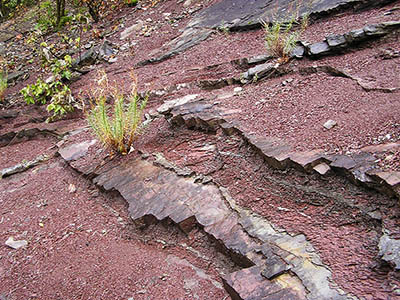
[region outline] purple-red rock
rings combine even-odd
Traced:
[[[232,300],[283,300],[281,299],[290,300],[295,300],[306,299],[304,295],[299,295],[293,290],[284,287],[275,281],[266,280],[261,274],[261,269],[257,265],[252,267],[235,272],[223,277],[224,286],[232,298]]]

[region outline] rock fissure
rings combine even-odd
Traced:
[[[279,169],[294,168],[300,169],[307,173],[318,172],[323,176],[331,169],[339,174],[343,174],[352,181],[370,188],[374,188],[390,195],[395,195],[400,199],[400,195],[397,188],[400,184],[400,176],[399,172],[382,172],[374,166],[375,159],[373,155],[366,153],[355,154],[351,156],[345,155],[332,155],[326,154],[321,150],[315,150],[297,153],[290,150],[290,146],[277,138],[259,136],[254,134],[250,134],[241,129],[241,125],[229,116],[236,112],[236,111],[208,104],[208,101],[202,100],[198,101],[190,101],[184,104],[179,104],[162,113],[169,119],[172,124],[179,125],[183,125],[191,129],[198,129],[215,132],[219,128],[223,130],[228,136],[236,133],[257,150],[269,166]],[[321,173],[318,167],[323,164],[327,166],[327,171]]]
[[[246,222],[253,222],[250,212],[245,212],[236,205],[226,189],[219,188],[213,184],[195,184],[194,175],[185,178],[178,168],[171,171],[167,169],[161,168],[141,159],[137,159],[123,164],[107,165],[97,168],[96,174],[86,174],[93,178],[93,182],[107,191],[116,190],[128,201],[130,214],[133,220],[147,224],[169,218],[185,232],[190,232],[196,226],[200,226],[209,235],[223,246],[238,265],[250,269],[245,269],[228,275],[223,278],[226,288],[243,299],[249,299],[260,293],[267,299],[275,299],[276,293],[280,295],[290,295],[291,299],[331,299],[332,294],[342,300],[338,293],[331,289],[318,292],[316,281],[308,271],[302,270],[299,253],[289,254],[306,241],[305,237],[301,241],[295,236],[293,241],[297,245],[290,246],[292,239],[289,234],[276,232],[271,225],[262,227],[272,230],[268,236],[262,235]],[[81,148],[80,144],[76,144],[76,151],[77,155],[73,155],[74,145],[68,146],[68,151],[59,150],[62,157],[68,152],[67,162],[80,159]],[[258,279],[257,284],[258,288],[250,292],[243,283],[252,280],[255,275]],[[284,250],[286,254],[276,253],[270,245],[276,245]],[[300,276],[304,286],[294,278]],[[251,236],[255,236],[258,241],[252,240]],[[75,163],[72,167],[79,171]],[[311,249],[309,244],[303,249]],[[307,293],[305,287],[312,292]],[[320,259],[313,258],[320,263]],[[173,182],[174,188],[169,185]],[[72,155],[75,159],[69,159]],[[290,275],[292,271],[296,275]]]

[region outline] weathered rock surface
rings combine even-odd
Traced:
[[[204,10],[188,25],[191,27],[202,27],[217,28],[223,24],[231,30],[242,30],[261,26],[261,21],[269,22],[273,22],[275,18],[279,19],[288,17],[288,13],[292,8],[293,2],[289,0],[282,0],[277,2],[261,0],[254,0],[245,2],[238,0],[225,0],[219,2]],[[310,13],[316,15],[346,8],[351,3],[352,7],[361,6],[370,6],[382,4],[369,0],[317,0],[310,3],[303,2],[299,2],[297,7],[299,15],[306,13]]]
[[[49,158],[45,155],[40,155],[34,159],[30,161],[28,161],[22,162],[14,166],[0,170],[0,178],[3,178],[15,174],[23,172],[31,168],[48,159]]]
[[[290,300],[307,299],[305,294],[304,288],[299,291],[285,288],[284,285],[277,281],[269,281],[264,279],[260,274],[261,271],[259,267],[255,266],[250,268],[244,269],[228,275],[223,278],[225,287],[230,294],[233,300],[255,300],[261,299],[276,300],[285,299]]]
[[[144,22],[140,20],[135,24],[134,24],[127,28],[123,31],[121,32],[120,37],[121,40],[125,40],[127,38],[133,33],[137,31],[141,30],[141,29],[144,24]]]
[[[196,99],[199,95],[197,94],[189,94],[191,95],[187,95],[181,98],[171,100],[167,101],[159,107],[157,108],[157,112],[165,115],[169,114],[173,107],[174,108],[176,106],[182,105],[192,101]]]
[[[324,41],[322,42],[315,43],[310,46],[309,47],[308,51],[310,56],[316,56],[325,55],[329,53],[330,52],[330,48],[328,43]]]
[[[367,25],[362,28],[353,30],[347,33],[340,35],[331,35],[326,37],[324,41],[305,46],[305,50],[307,51],[307,55],[312,58],[317,58],[324,55],[329,55],[333,54],[337,52],[345,51],[346,48],[350,48],[356,45],[369,39],[375,38],[387,35],[391,32],[400,28],[400,21],[393,21],[389,22],[385,22],[377,24],[371,24]]]
[[[380,172],[376,165],[376,159],[374,155],[365,151],[357,154],[349,155],[327,155],[321,150],[315,150],[304,152],[293,152],[290,146],[283,141],[275,138],[250,134],[243,130],[240,125],[230,115],[237,113],[237,111],[219,107],[218,104],[203,99],[201,100],[170,107],[170,113],[166,114],[172,124],[179,125],[183,125],[189,128],[195,128],[210,131],[215,131],[220,128],[229,135],[235,132],[240,134],[247,142],[255,148],[269,165],[278,169],[283,169],[289,167],[295,167],[308,172],[315,171],[322,175],[328,174],[331,169],[350,178],[353,182],[363,184],[369,187],[375,188],[390,195],[395,195],[400,198],[399,190],[400,178],[399,172]]]
[[[22,78],[26,79],[27,77],[28,75],[29,77],[28,71],[24,70],[20,70],[22,71],[18,71],[8,74],[7,77],[7,83],[10,84],[15,82],[21,79]]]
[[[3,147],[11,144],[14,143],[20,142],[22,140],[27,140],[32,139],[40,135],[56,135],[58,134],[54,131],[50,129],[40,128],[26,128],[28,129],[23,129],[19,131],[11,131],[0,135],[0,147]],[[52,126],[47,126],[50,127]]]
[[[379,244],[379,254],[382,258],[384,260],[393,265],[396,270],[400,270],[400,240],[396,239],[392,239],[389,235],[385,234],[381,237]]]
[[[170,219],[186,232],[190,232],[195,226],[199,226],[219,243],[237,264],[245,269],[225,276],[224,281],[226,288],[234,299],[263,299],[267,300],[280,299],[347,299],[339,296],[337,291],[329,288],[330,272],[325,268],[311,246],[303,236],[292,237],[281,230],[277,231],[264,219],[238,207],[225,189],[209,184],[196,183],[196,177],[186,177],[192,175],[187,173],[176,175],[181,171],[175,166],[164,159],[156,163],[164,167],[159,167],[138,158],[121,163],[110,162],[92,170],[96,169],[95,173],[90,174],[96,184],[107,190],[116,190],[125,198],[129,205],[129,212],[132,219],[139,223],[146,224],[159,220]],[[66,160],[70,162],[82,155],[82,150],[93,142],[88,141],[58,150]],[[80,170],[79,163],[72,166]]]
[[[85,141],[81,143],[77,144],[73,144],[67,147],[60,149],[59,152],[63,159],[67,161],[77,160],[78,159],[86,155],[87,152],[90,146],[94,145],[96,142],[96,140],[93,140],[89,141]]]
[[[170,42],[169,45],[170,50],[161,55],[138,63],[138,67],[152,63],[157,63],[176,55],[194,46],[208,38],[214,30],[222,26],[232,31],[245,30],[261,27],[263,21],[269,23],[277,19],[288,18],[288,11],[292,10],[293,1],[289,0],[274,1],[256,0],[249,1],[233,0],[223,0],[201,11],[188,25],[181,35]],[[297,9],[300,16],[305,13],[310,13],[315,17],[322,14],[330,13],[351,7],[378,6],[391,1],[385,1],[379,2],[371,0],[316,0],[309,3],[299,1]],[[324,54],[331,49],[327,43],[325,51],[321,48],[315,49],[317,55]],[[379,35],[381,27],[377,29],[371,28],[370,35]]]
[[[205,101],[201,100],[179,105],[173,106],[170,111],[169,115],[171,123],[179,125],[183,125],[184,124],[190,128],[201,128],[207,130],[215,131],[223,118],[224,116],[228,116],[231,114],[240,112],[237,110],[232,110],[220,108],[214,108],[215,104]]]
[[[242,74],[243,81],[244,83],[252,79],[259,79],[267,76],[272,74],[278,70],[279,64],[271,63],[263,63],[265,64],[258,65],[249,69],[248,71]]]

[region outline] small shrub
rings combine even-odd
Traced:
[[[142,121],[143,111],[147,103],[147,96],[140,101],[140,97],[137,92],[137,78],[132,73],[132,86],[130,94],[127,98],[116,88],[109,86],[107,76],[103,71],[101,77],[98,81],[99,87],[92,95],[92,108],[87,114],[87,119],[89,124],[99,139],[104,145],[112,150],[126,155],[130,150],[134,141],[144,128]],[[112,112],[110,106],[105,102],[110,95],[114,102]]]
[[[265,42],[266,48],[269,54],[274,57],[279,59],[284,62],[288,62],[290,54],[294,49],[301,35],[307,27],[308,23],[308,16],[306,13],[301,19],[300,24],[297,24],[295,15],[291,16],[287,21],[281,20],[276,21],[271,24],[264,22],[263,24],[265,32]],[[294,26],[299,25],[297,29]]]
[[[52,72],[53,76],[46,81],[44,81],[39,77],[35,83],[27,86],[21,90],[21,92],[27,104],[44,104],[49,103],[47,107],[47,111],[53,114],[45,121],[50,122],[68,113],[73,111],[76,105],[72,96],[70,88],[63,81],[71,79],[71,73],[70,69],[72,61],[71,56],[67,55],[62,59],[55,59],[47,62],[49,67]]]
[[[55,80],[49,83],[44,81],[39,78],[36,83],[27,86],[21,90],[21,94],[22,94],[27,104],[45,104],[49,102],[47,107],[47,111],[52,113],[51,117],[47,118],[46,122],[51,122],[60,117],[74,110],[74,103],[71,91],[67,85],[58,80]]]
[[[0,101],[1,103],[4,99],[4,95],[8,85],[7,84],[7,72],[3,71],[0,71]]]

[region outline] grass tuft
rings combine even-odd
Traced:
[[[294,50],[301,35],[304,32],[308,25],[309,15],[305,13],[301,18],[300,22],[295,21],[297,20],[296,15],[293,15],[285,20],[277,20],[271,24],[269,23],[263,22],[265,33],[265,44],[268,54],[276,58],[279,58],[282,62],[286,62],[289,60],[291,52]]]
[[[144,128],[142,121],[143,112],[146,106],[148,98],[147,96],[140,100],[137,90],[137,77],[131,72],[132,86],[130,94],[126,97],[116,88],[110,86],[105,72],[101,70],[98,82],[98,89],[94,91],[91,100],[92,106],[91,110],[87,113],[87,119],[89,124],[98,138],[104,145],[112,150],[126,155],[130,150],[135,140],[142,132]],[[108,95],[114,102],[113,107],[107,104],[107,99]]]
[[[7,72],[5,71],[0,71],[0,101],[1,103],[4,99],[5,92],[8,86],[7,79]]]

